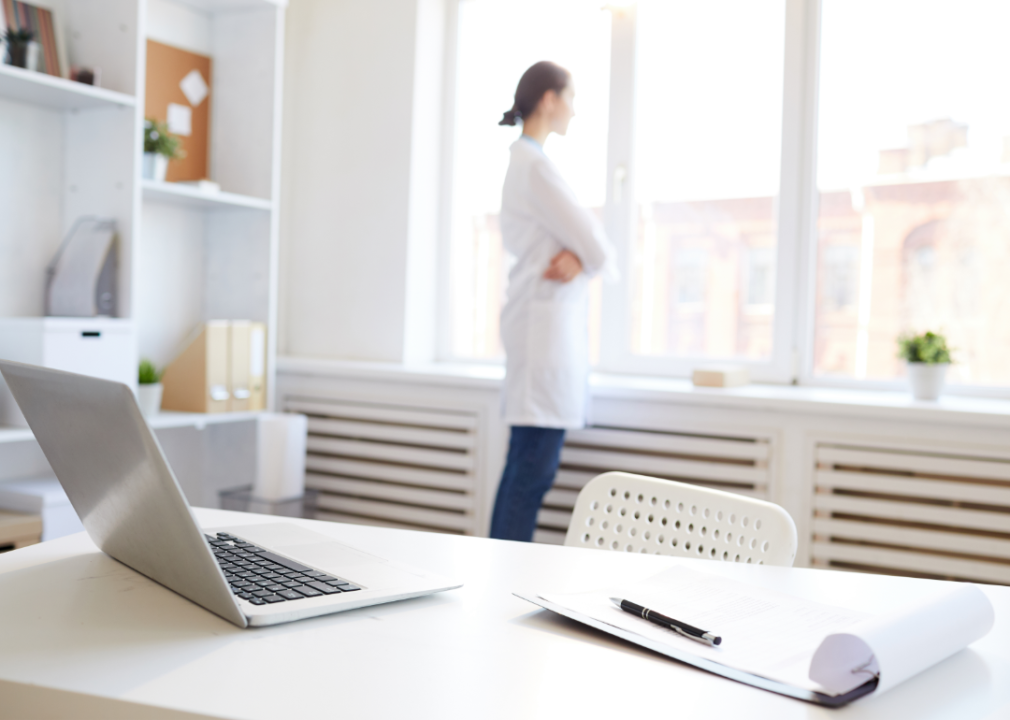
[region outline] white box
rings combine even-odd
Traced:
[[[0,358],[122,382],[137,390],[137,355],[132,323],[129,319],[107,318],[83,318],[37,317],[33,318],[0,318]],[[27,423],[6,386],[0,377],[0,425],[25,427]]]
[[[0,482],[0,509],[40,515],[42,519],[42,542],[82,531],[83,525],[57,478],[53,477],[37,478]]]
[[[304,493],[307,438],[307,416],[298,414],[264,413],[257,416],[257,468],[252,493],[256,499],[276,502],[301,497]]]

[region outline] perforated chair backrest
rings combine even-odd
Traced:
[[[620,472],[608,472],[593,478],[579,493],[564,545],[621,551],[784,566],[792,566],[797,550],[797,531],[791,516],[778,505],[732,493],[666,480]]]

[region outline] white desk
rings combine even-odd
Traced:
[[[299,520],[342,541],[387,557],[465,580],[462,590],[264,629],[241,630],[101,554],[83,534],[0,555],[0,717],[57,717],[59,708],[75,707],[74,716],[177,718],[199,715],[235,718],[598,718],[912,718],[994,718],[1010,716],[1010,587],[985,587],[996,608],[996,626],[986,638],[953,658],[881,696],[864,698],[839,711],[827,710],[738,684],[676,663],[544,611],[512,596],[511,590],[574,591],[643,578],[679,562],[817,600],[873,611],[909,601],[932,585],[932,581],[819,571],[738,565],[505,542]],[[272,521],[276,518],[198,509],[204,527]],[[147,710],[120,701],[154,706]]]

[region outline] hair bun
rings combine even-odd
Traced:
[[[501,120],[498,124],[501,126],[515,126],[517,122],[522,117],[522,113],[514,107],[513,108],[505,112]]]

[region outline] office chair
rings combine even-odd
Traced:
[[[724,561],[791,566],[797,552],[797,531],[791,516],[778,505],[732,493],[679,482],[619,472],[607,472],[592,479],[579,493],[565,540],[565,545],[618,551],[683,556]]]

